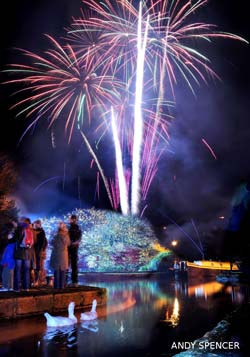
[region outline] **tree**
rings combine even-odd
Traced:
[[[15,200],[9,198],[11,193],[12,193],[16,183],[17,178],[17,174],[13,163],[6,154],[0,153],[0,229],[3,225],[12,220],[17,220],[18,212],[16,205]]]

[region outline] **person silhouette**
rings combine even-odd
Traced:
[[[69,261],[71,269],[71,280],[72,286],[76,287],[78,284],[78,255],[79,245],[81,240],[82,234],[82,232],[77,222],[77,216],[72,214],[69,220],[69,225],[68,229],[71,245],[68,247]]]

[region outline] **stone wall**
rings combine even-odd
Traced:
[[[95,298],[97,301],[97,305],[105,305],[107,300],[106,293],[106,289],[102,288],[88,287],[82,288],[69,288],[61,290],[49,289],[42,291],[33,291],[16,293],[12,292],[2,292],[0,295],[0,319],[11,319],[36,315],[40,315],[46,312],[53,314],[60,311],[67,311],[68,305],[71,301],[75,301],[75,309],[85,309],[92,306],[92,302]]]

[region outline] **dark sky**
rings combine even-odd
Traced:
[[[208,85],[202,85],[195,88],[196,98],[182,85],[176,87],[176,100],[175,119],[170,129],[170,138],[169,148],[174,153],[166,152],[159,164],[158,173],[149,193],[145,215],[154,222],[164,224],[169,222],[168,217],[175,219],[182,224],[193,219],[201,226],[220,224],[217,217],[226,214],[232,193],[242,177],[250,177],[250,150],[249,109],[250,75],[249,67],[250,59],[248,45],[229,40],[220,39],[215,41],[206,48],[212,66],[220,76],[222,81],[210,81]],[[81,206],[109,207],[104,189],[102,191],[100,200],[96,199],[95,190],[96,169],[89,169],[91,158],[79,138],[75,138],[71,147],[65,146],[65,140],[58,140],[57,150],[52,149],[50,133],[46,129],[46,125],[40,125],[32,134],[28,134],[21,143],[16,146],[26,124],[24,117],[16,119],[14,111],[10,111],[9,107],[15,103],[12,87],[0,86],[0,102],[1,126],[0,149],[10,155],[17,164],[19,172],[18,186],[15,195],[22,210],[36,214],[49,214]],[[64,34],[63,28],[70,24],[72,15],[80,15],[81,0],[25,0],[5,3],[5,9],[1,11],[1,54],[0,65],[3,70],[6,64],[23,60],[13,48],[17,47],[26,49],[39,53],[47,46],[43,34],[48,33],[58,38]],[[211,0],[201,14],[206,22],[218,24],[219,29],[237,34],[249,40],[249,14],[247,0]],[[109,145],[104,143],[101,160],[109,162],[113,154]],[[216,161],[201,140],[206,140],[216,153]],[[112,168],[108,162],[106,174],[111,175]],[[45,185],[38,186],[46,180],[50,180]],[[2,72],[1,81],[6,79]]]

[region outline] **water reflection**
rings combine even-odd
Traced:
[[[75,314],[79,322],[75,325],[58,328],[46,327],[46,321],[44,317],[33,318],[11,322],[4,322],[0,328],[0,356],[15,356],[19,350],[25,346],[25,350],[30,351],[30,355],[43,356],[71,355],[76,356],[141,356],[156,356],[163,354],[170,356],[170,348],[172,341],[191,341],[199,337],[212,327],[238,304],[242,303],[249,294],[248,287],[227,285],[216,282],[209,282],[202,284],[190,284],[187,279],[175,281],[164,279],[155,279],[153,280],[139,280],[108,282],[89,282],[84,284],[107,288],[107,306],[97,306],[98,319],[80,322],[79,318],[82,311],[76,310]]]
[[[81,327],[84,329],[86,329],[90,331],[95,333],[99,331],[98,322],[99,321],[83,321],[85,322],[81,322]]]
[[[43,337],[43,340],[47,341],[51,341],[56,338],[57,340],[58,338],[64,340],[66,344],[69,342],[71,344],[72,341],[76,341],[76,335],[75,333],[77,328],[73,325],[72,326],[54,327],[47,327],[47,329]]]
[[[175,327],[178,325],[179,321],[180,310],[180,306],[179,302],[177,298],[175,298],[174,301],[172,313],[170,315],[170,310],[169,305],[166,309],[165,315],[165,319],[160,321],[168,323],[173,327]]]
[[[189,286],[188,289],[188,295],[193,296],[191,295],[195,295],[197,297],[204,297],[206,300],[207,298],[207,297],[219,292],[220,291],[223,289],[224,285],[216,281],[206,283],[192,286]]]

